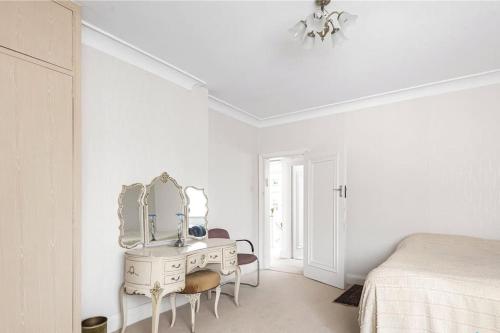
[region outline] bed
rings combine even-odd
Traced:
[[[462,333],[485,333],[500,332],[500,241],[458,236],[431,234],[414,234],[401,241],[396,250],[384,263],[369,273],[364,286],[360,304],[359,321],[361,333],[443,332]]]

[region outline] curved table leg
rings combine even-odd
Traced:
[[[155,285],[155,288],[151,290],[152,306],[152,333],[158,333],[158,330],[159,318],[161,301],[164,295],[163,293],[163,289],[161,289],[158,282],[157,281],[158,285]]]
[[[239,266],[238,266],[235,272],[235,282],[234,297],[234,301],[237,307],[238,305],[239,307],[239,294],[241,275],[241,270]]]
[[[171,327],[173,327],[175,323],[176,317],[176,295],[177,294],[173,293],[171,295],[170,293],[170,298],[171,310],[172,314]]]
[[[127,296],[124,283],[121,287],[120,290],[120,305],[122,317],[122,324],[121,333],[125,333],[127,322]]]

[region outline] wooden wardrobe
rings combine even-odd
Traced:
[[[80,28],[80,15],[78,6],[70,2],[38,1],[33,2],[1,1],[0,7],[0,218],[0,331],[12,333],[22,332],[59,333],[80,332],[80,240]]]

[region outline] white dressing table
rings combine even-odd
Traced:
[[[175,321],[176,310],[174,303],[175,293],[183,290],[184,286],[185,275],[198,268],[204,268],[208,266],[224,275],[235,273],[236,277],[235,281],[234,300],[238,306],[238,300],[240,280],[240,269],[237,264],[236,241],[225,239],[206,239],[198,241],[189,241],[188,246],[182,247],[160,246],[130,250],[125,253],[125,259],[124,284],[121,290],[122,328],[121,333],[125,332],[127,318],[126,303],[126,295],[144,295],[152,299],[152,333],[158,333],[159,309],[162,298],[169,294],[172,306],[172,322]]]
[[[118,216],[120,220],[120,230],[119,245],[125,248],[124,282],[120,290],[122,321],[122,333],[126,332],[127,314],[127,295],[143,295],[152,299],[152,333],[158,333],[158,327],[161,301],[166,295],[170,295],[172,314],[172,326],[175,321],[176,312],[175,303],[176,293],[184,291],[186,275],[194,271],[205,268],[217,271],[222,275],[235,274],[234,302],[238,307],[238,300],[241,272],[238,264],[236,242],[228,239],[208,239],[208,198],[203,189],[191,186],[184,189],[171,177],[166,172],[153,179],[149,185],[137,184],[123,186],[118,201]],[[199,302],[199,295],[190,299],[190,303]]]

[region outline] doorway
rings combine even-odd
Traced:
[[[303,274],[304,206],[304,163],[303,156],[295,156],[271,158],[268,162],[268,175],[266,181],[267,189],[265,198],[266,202],[270,234],[268,247],[270,250],[270,259],[269,268],[275,270],[290,273],[299,274]]]
[[[323,153],[312,153],[303,151],[292,153],[281,153],[261,155],[259,165],[259,253],[262,260],[262,268],[303,275],[309,278],[343,289],[344,285],[344,260],[346,227],[345,223],[347,194],[345,154],[343,151]]]

